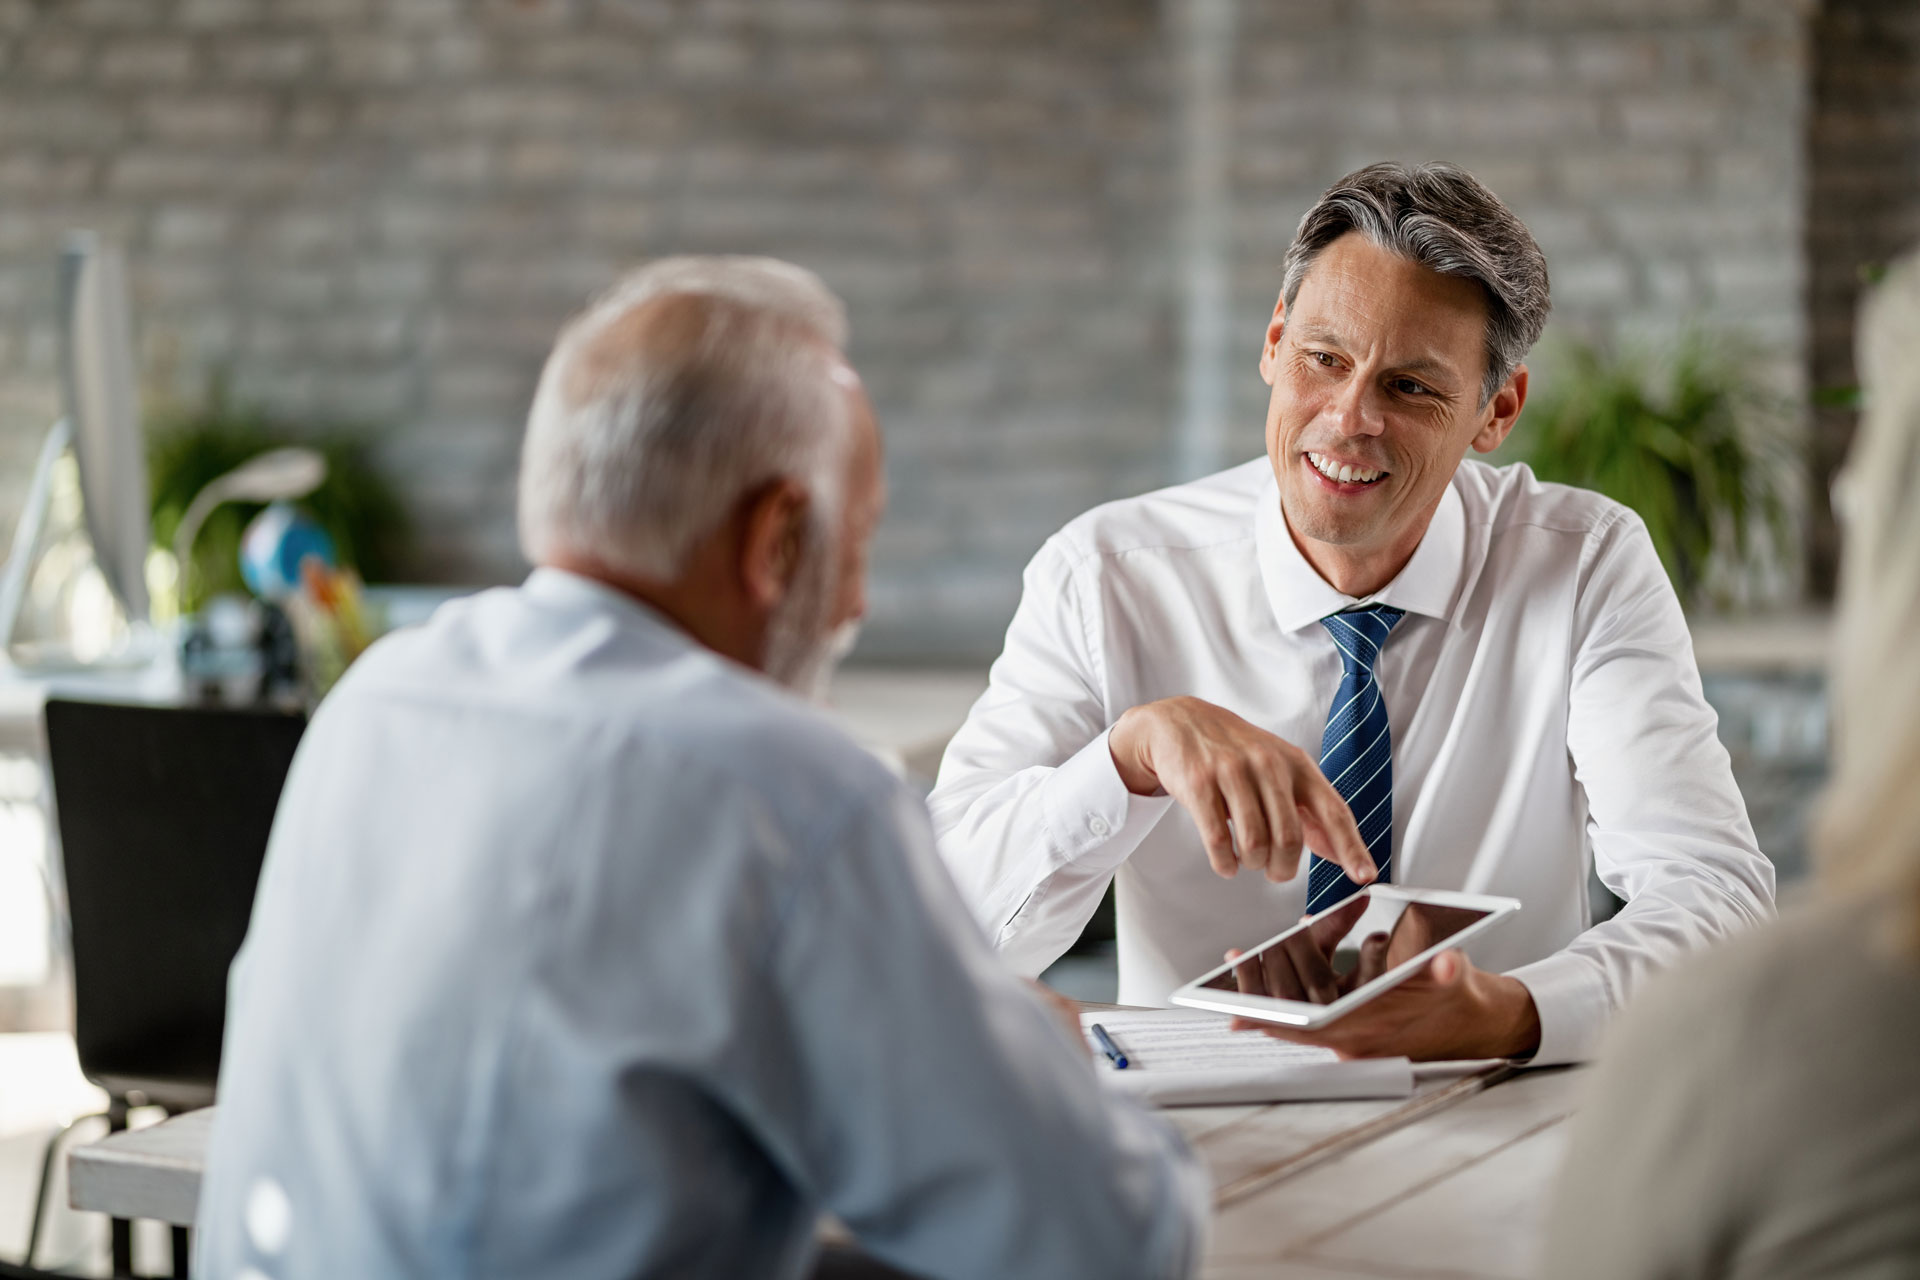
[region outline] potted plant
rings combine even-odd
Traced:
[[[1633,347],[1615,348],[1582,342],[1565,343],[1505,448],[1506,457],[1526,462],[1540,478],[1596,490],[1630,507],[1641,517],[1683,603],[1725,606],[1753,595],[1755,582],[1786,567],[1794,549],[1790,511],[1798,480],[1786,402],[1752,374],[1753,361],[1732,344],[1697,332],[1681,337],[1663,357]]]
[[[360,440],[367,432],[341,429],[298,430],[258,408],[234,402],[223,379],[215,378],[203,403],[158,412],[148,432],[152,530],[157,546],[170,546],[182,516],[197,493],[209,482],[269,450],[298,443],[321,453],[327,461],[326,479],[299,503],[332,538],[342,564],[354,567],[367,581],[391,580],[405,552],[405,512],[389,484],[368,464]],[[239,563],[240,537],[262,504],[235,502],[216,508],[194,539],[192,574],[176,569],[181,596],[176,603],[181,614],[193,612],[213,595],[243,591]]]

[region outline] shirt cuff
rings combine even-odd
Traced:
[[[1582,958],[1564,951],[1508,972],[1507,976],[1522,982],[1533,998],[1541,1029],[1540,1046],[1529,1064],[1543,1066],[1584,1062],[1592,1058],[1613,1009],[1600,975]]]
[[[1076,862],[1099,850],[1108,849],[1116,854],[1116,863],[1125,859],[1153,825],[1173,803],[1170,796],[1137,796],[1129,791],[1120,776],[1109,746],[1110,730],[1102,733],[1059,767],[1049,782],[1049,831],[1059,867]]]

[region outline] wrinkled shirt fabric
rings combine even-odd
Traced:
[[[1068,524],[1036,554],[988,688],[947,750],[930,803],[941,852],[981,923],[1017,969],[1038,974],[1076,939],[1110,883],[1115,883],[1121,1002],[1162,1005],[1174,989],[1297,921],[1305,906],[1306,875],[1275,885],[1249,869],[1226,881],[1212,871],[1194,823],[1169,798],[1130,795],[1108,751],[1108,730],[1129,707],[1182,694],[1208,700],[1316,755],[1343,666],[1322,617],[1377,603],[1405,611],[1375,666],[1392,728],[1393,877],[1398,884],[1512,896],[1524,909],[1465,947],[1479,967],[1511,974],[1530,989],[1542,1023],[1541,1064],[1588,1058],[1609,1017],[1646,977],[1707,942],[1771,916],[1775,876],[1758,846],[1699,679],[1686,620],[1640,519],[1601,495],[1538,481],[1526,467],[1462,463],[1408,565],[1380,591],[1361,600],[1338,592],[1307,563],[1288,532],[1266,457],[1208,478],[1097,508]],[[1590,871],[1628,904],[1615,918],[1594,925],[1588,890]]]
[[[292,766],[270,841],[250,930],[233,972],[222,1075],[198,1222],[198,1275],[286,1280],[407,1277],[571,1280],[798,1277],[809,1269],[819,1215],[833,1213],[879,1258],[928,1277],[1179,1277],[1191,1273],[1206,1212],[1206,1181],[1168,1125],[1102,1090],[1085,1052],[989,949],[937,859],[921,802],[810,707],[703,648],[641,604],[582,577],[540,569],[524,584],[445,605],[427,625],[382,640],[350,671],[316,714]]]

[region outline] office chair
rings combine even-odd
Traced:
[[[810,1280],[920,1280],[916,1275],[899,1270],[866,1255],[857,1246],[841,1244],[828,1244],[819,1254]]]
[[[60,1280],[59,1274],[0,1262],[0,1280]]]
[[[304,716],[258,711],[109,704],[49,699],[45,711],[49,764],[64,866],[72,955],[76,1049],[83,1075],[109,1094],[108,1130],[124,1130],[129,1106],[156,1104],[172,1114],[212,1104],[220,1060],[228,970],[244,936],[277,801],[304,724]],[[48,1176],[68,1126],[47,1149],[24,1263],[31,1268],[38,1243]],[[112,1230],[115,1275],[131,1273],[131,1223],[115,1219]],[[186,1275],[187,1229],[173,1229],[174,1275]]]

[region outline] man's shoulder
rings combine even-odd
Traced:
[[[1265,456],[1199,479],[1099,505],[1070,521],[1050,540],[1080,561],[1154,551],[1176,552],[1196,550],[1254,538],[1254,515],[1260,494],[1270,486],[1270,467]]]
[[[1589,537],[1599,536],[1624,521],[1630,523],[1638,519],[1627,506],[1596,491],[1539,479],[1527,464],[1518,462],[1500,466],[1472,459],[1463,461],[1455,476],[1454,487],[1461,497],[1468,525],[1488,526],[1495,535],[1511,530],[1532,529]]]
[[[739,779],[758,791],[793,788],[799,795],[816,797],[821,808],[837,798],[860,805],[873,802],[890,793],[897,781],[884,765],[815,706],[765,678],[716,661],[709,696],[699,699],[700,709],[684,716],[666,718],[657,729],[680,753],[697,758],[709,767]]]
[[[542,723],[566,740],[599,743],[595,756],[608,771],[669,766],[673,774],[722,791],[752,792],[820,814],[884,802],[897,782],[883,764],[814,706],[776,683],[703,648],[687,645],[668,652],[582,631],[544,640],[536,646],[493,645],[484,616],[488,602],[503,607],[513,602],[481,600],[469,608],[445,608],[425,625],[382,639],[349,670],[321,710],[334,716],[379,717],[403,702],[430,715],[448,714],[484,733],[486,721],[505,735]],[[598,639],[600,651],[582,654]]]
[[[607,733],[632,746],[637,761],[670,761],[674,775],[698,783],[691,791],[750,796],[767,810],[817,826],[843,824],[855,814],[887,804],[898,782],[884,765],[816,707],[771,681],[716,657],[698,655],[702,670],[690,674],[680,689],[623,702],[611,691],[601,714]],[[689,795],[698,803],[709,803],[706,795]]]

